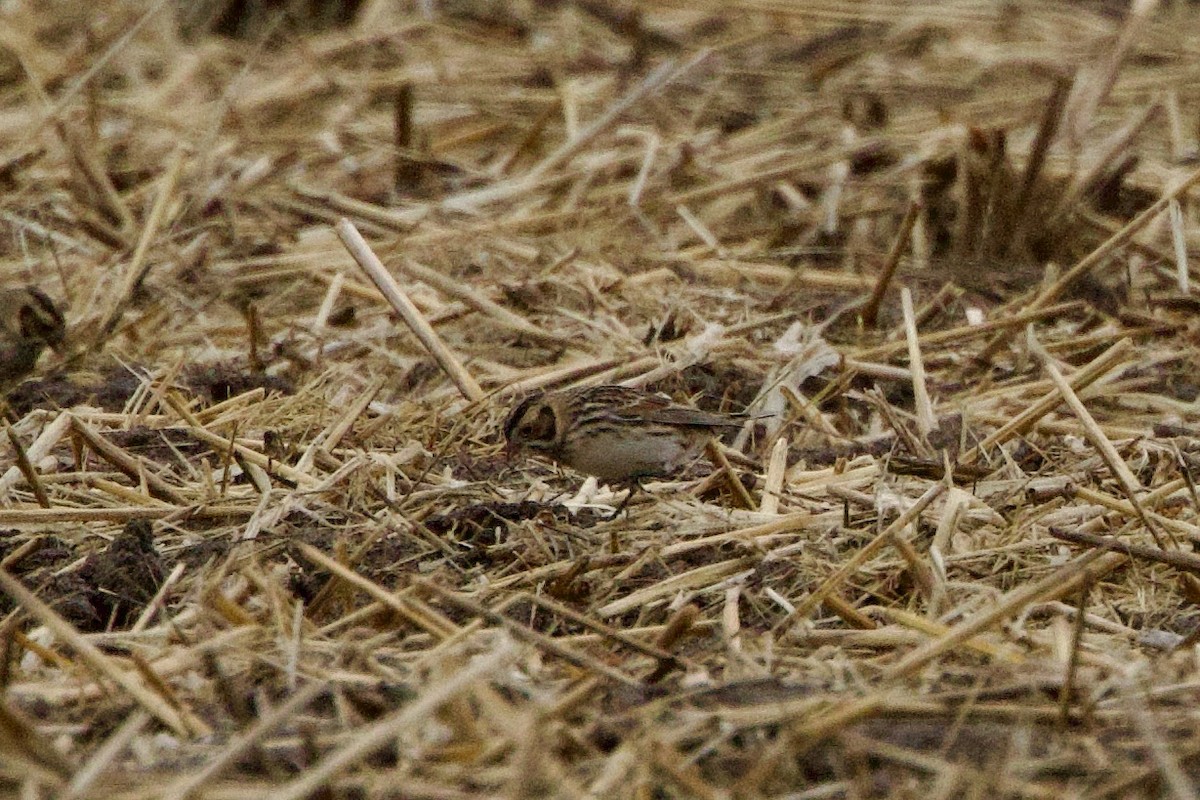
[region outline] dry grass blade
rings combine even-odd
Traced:
[[[440,638],[449,638],[458,632],[458,626],[443,618],[430,615],[427,610],[414,600],[411,587],[396,594],[387,592],[374,583],[350,570],[309,545],[301,544],[299,550],[306,558],[332,573],[335,578],[346,582],[367,593],[402,616],[431,634]]]
[[[19,438],[12,429],[10,425],[6,425],[6,434],[16,454],[17,467],[35,493],[38,504],[44,508],[49,508],[51,504],[44,486],[30,460],[27,452]]]
[[[1070,653],[1066,667],[1066,673],[1060,691],[1060,705],[1062,724],[1068,724],[1070,720],[1070,711],[1075,691],[1080,661],[1080,652],[1087,615],[1086,610],[1091,581],[1085,581],[1079,591],[1078,600],[1072,632]]]
[[[921,354],[911,294],[906,287],[901,292],[901,296],[909,358],[909,366],[912,373],[912,383],[917,414],[918,429],[922,437],[928,437],[937,422],[926,384],[924,363]]]
[[[595,659],[575,651],[551,638],[513,621],[499,613],[485,608],[480,605],[446,590],[428,581],[419,580],[415,583],[425,590],[481,619],[506,630],[516,638],[525,640],[548,653],[555,655],[584,670],[619,684],[640,688],[642,682]]]
[[[1138,558],[1166,564],[1195,573],[1200,573],[1200,557],[1184,551],[1170,551],[1133,544],[1108,537],[1080,531],[1072,531],[1052,528],[1050,530],[1051,535],[1063,540],[1119,552]]]
[[[887,618],[905,627],[922,632],[932,637],[942,637],[951,632],[947,626],[915,615],[900,609],[887,609],[883,611]],[[1024,657],[1010,649],[999,647],[982,639],[967,639],[963,641],[963,646],[993,659],[1014,664],[1024,663]]]
[[[150,495],[156,498],[179,505],[186,505],[187,501],[177,489],[171,486],[148,466],[118,446],[113,444],[100,435],[84,421],[74,417],[72,421],[72,429],[90,448],[136,483],[144,483]]]
[[[619,121],[622,115],[637,103],[669,81],[673,77],[689,69],[692,65],[685,65],[677,69],[673,62],[667,61],[660,65],[627,94],[616,102],[586,128],[547,156],[521,177],[484,190],[448,198],[445,202],[449,207],[462,210],[474,208],[482,204],[500,202],[528,190],[537,180],[569,160],[601,134]],[[692,62],[697,63],[706,57],[708,53],[702,53]]]
[[[912,201],[909,205],[881,270],[874,289],[863,307],[861,313],[864,324],[872,327],[876,324],[880,305],[885,295],[893,275],[907,246],[914,226],[921,211],[920,202]]]

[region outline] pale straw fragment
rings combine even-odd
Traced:
[[[375,284],[385,298],[443,370],[451,379],[465,398],[473,402],[484,399],[485,393],[419,311],[349,220],[342,218],[336,226],[338,235],[356,262]]]
[[[767,467],[759,510],[765,514],[777,514],[786,470],[787,452],[789,442],[787,436],[781,436],[774,444]]]
[[[901,289],[901,296],[909,358],[909,367],[912,373],[912,382],[914,393],[914,404],[917,416],[918,429],[922,437],[928,437],[937,423],[926,385],[926,375],[916,328],[911,292],[907,286]]]

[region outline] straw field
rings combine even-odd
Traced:
[[[222,2],[0,2],[0,289],[35,285],[62,308],[68,337],[27,375],[7,374],[0,468],[0,794],[24,798],[776,798],[1197,798],[1200,788],[1200,434],[1200,297],[1189,266],[1200,250],[1200,9],[1188,2],[517,1]],[[628,490],[506,448],[500,428],[512,404],[534,392],[600,384],[639,387],[745,421],[679,472],[649,483],[614,517]]]

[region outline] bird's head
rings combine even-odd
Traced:
[[[558,445],[561,428],[560,421],[561,413],[543,392],[523,398],[516,403],[505,420],[503,431],[507,444],[507,451],[510,455],[525,449],[543,452],[553,451]]]

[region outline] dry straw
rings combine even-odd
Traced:
[[[5,399],[0,462],[0,795],[86,799],[682,797],[1195,797],[1199,543],[1195,259],[1198,13],[1191,5],[801,2],[691,3],[107,3],[101,16],[64,2],[5,2],[0,52],[0,288],[33,283],[64,306],[70,337]],[[713,411],[750,412],[745,430],[681,473],[650,482],[621,517],[607,518],[621,492],[535,459],[507,457],[498,430],[513,399],[532,391],[604,383],[646,387]],[[0,320],[0,360],[25,343],[18,320]]]

